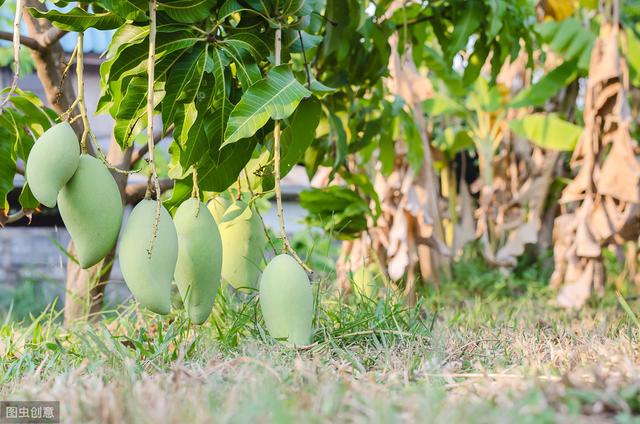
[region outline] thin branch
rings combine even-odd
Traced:
[[[19,39],[20,44],[24,45],[24,46],[36,51],[41,52],[45,49],[36,39],[24,35],[20,35],[20,41]],[[14,33],[9,32],[5,31],[0,31],[0,40],[13,41],[14,37]]]
[[[22,13],[22,0],[16,0],[16,10],[13,24],[14,26],[13,40],[14,66],[14,71],[12,83],[6,97],[0,103],[0,109],[2,109],[9,100],[15,91],[17,87],[20,69],[20,22]]]

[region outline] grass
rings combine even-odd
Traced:
[[[233,422],[460,422],[637,422],[640,414],[640,352],[638,347],[637,300],[629,296],[621,303],[614,292],[574,313],[558,309],[544,283],[547,274],[530,263],[508,277],[482,267],[480,259],[470,256],[455,269],[455,280],[425,290],[418,305],[408,307],[392,294],[382,299],[338,298],[329,276],[316,285],[319,300],[315,322],[314,344],[305,350],[291,350],[267,336],[255,297],[220,293],[211,319],[204,326],[190,326],[181,310],[164,319],[139,311],[133,303],[106,314],[102,322],[62,328],[55,305],[35,317],[19,322],[7,320],[0,330],[0,399],[61,400],[63,422]]]

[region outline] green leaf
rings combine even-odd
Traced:
[[[173,190],[172,188],[171,197],[163,202],[163,204],[168,211],[173,214],[178,206],[184,201],[190,198],[193,186],[193,182],[192,178],[188,177],[187,178],[175,180]]]
[[[627,27],[625,31],[627,38],[627,47],[626,58],[629,65],[631,84],[634,86],[640,86],[640,40],[633,29]]]
[[[469,130],[463,129],[459,129],[457,130],[451,127],[447,127],[439,136],[434,139],[434,146],[439,150],[446,153],[450,159],[453,157],[460,151],[473,147],[474,143]]]
[[[131,145],[135,137],[146,125],[147,85],[147,79],[143,77],[134,77],[126,87],[126,92],[116,114],[116,120],[114,128],[114,135],[118,143],[123,149]],[[154,96],[154,106],[161,102],[164,96],[164,91],[159,90],[156,85]]]
[[[552,114],[532,114],[520,119],[514,120],[510,122],[510,129],[516,134],[529,140],[540,147],[554,150],[565,151],[572,151],[575,147],[584,128],[568,122]]]
[[[307,222],[313,225],[321,226],[326,231],[341,238],[351,238],[356,237],[367,228],[367,215],[371,213],[368,203],[356,192],[349,187],[339,186],[330,186],[325,188],[305,190],[300,193],[300,205],[309,211]]]
[[[147,37],[143,42],[133,45],[128,45],[118,54],[110,68],[109,75],[109,80],[113,81],[127,75],[131,75],[141,73],[146,70],[149,46]],[[188,48],[192,46],[199,41],[199,38],[188,32],[159,32],[157,35],[156,50],[156,61],[159,61],[170,53]]]
[[[14,149],[10,134],[6,128],[0,127],[0,211],[8,209],[7,194],[13,189],[13,185],[16,168],[16,159],[13,153]]]
[[[203,49],[195,49],[176,64],[169,73],[165,86],[166,95],[162,103],[162,115],[163,125],[165,129],[173,123],[177,107],[180,104],[189,103],[193,101],[196,94],[200,87],[204,72],[205,59],[207,54],[207,47],[205,44]]]
[[[126,92],[115,116],[116,120],[114,128],[114,135],[118,143],[123,149],[131,145],[135,136],[146,124],[142,119],[146,112],[147,84],[146,78],[138,77],[134,77],[126,87]]]
[[[328,117],[330,132],[330,140],[333,145],[335,145],[335,156],[333,165],[334,169],[345,161],[348,151],[347,134],[342,120],[337,115],[330,110]]]
[[[170,17],[178,22],[189,23],[195,23],[204,19],[210,16],[210,11],[216,0],[158,0],[158,10],[164,11]]]
[[[33,92],[27,92],[17,89],[16,94],[10,99],[14,106],[25,115],[29,117],[27,123],[32,133],[35,137],[41,136],[45,131],[51,127],[52,123],[52,118],[51,111],[47,111],[42,102]]]
[[[533,106],[541,106],[559,91],[570,83],[577,77],[578,72],[576,60],[569,62],[565,62],[554,69],[544,76],[536,83],[524,89],[517,94],[510,103],[509,107],[515,108]]]
[[[537,25],[535,29],[545,43],[549,44],[552,49],[558,53],[567,61],[577,60],[578,68],[582,71],[588,70],[590,59],[592,49],[595,43],[595,35],[589,30],[583,27],[581,22],[577,19],[572,17],[563,20],[559,22],[553,21],[546,21]]]
[[[23,186],[18,200],[22,208],[26,210],[31,210],[36,209],[39,205],[38,199],[36,199],[31,191],[27,182]]]
[[[221,48],[229,58],[231,60],[235,63],[236,71],[236,75],[243,89],[247,89],[262,78],[261,71],[251,56],[243,55],[241,51],[237,50],[234,46],[226,44],[228,45],[222,45]]]
[[[445,115],[464,115],[466,111],[465,107],[453,99],[444,95],[436,94],[434,96],[428,99],[423,102],[423,109],[425,114],[430,117],[435,117]]]
[[[148,1],[142,0],[101,0],[101,4],[107,9],[113,12],[117,15],[124,18],[126,20],[136,21],[147,20],[146,14],[148,10]]]
[[[195,104],[197,115],[195,120],[188,131],[187,142],[184,150],[180,156],[180,162],[183,169],[187,170],[191,165],[196,163],[204,157],[207,153],[212,151],[211,146],[210,135],[206,129],[206,126],[211,124],[215,110],[212,111],[211,106],[215,88],[214,83],[214,78],[208,73],[202,81],[200,90],[195,100]]]
[[[269,55],[270,51],[269,47],[262,38],[255,34],[248,32],[238,32],[230,35],[222,41],[222,45],[231,46],[242,55],[246,52],[248,54],[254,57],[255,60],[260,61]]]
[[[473,34],[480,24],[482,20],[482,9],[480,4],[474,2],[459,9],[461,13],[454,22],[453,25],[454,29],[450,39],[450,43],[446,47],[447,56],[451,62],[451,60],[455,54],[465,47],[471,34]]]
[[[281,176],[286,175],[293,167],[297,163],[301,160],[306,150],[312,142],[314,138],[316,129],[322,115],[322,109],[319,101],[313,98],[301,101],[299,106],[290,118],[288,118],[288,126],[282,131],[281,138],[281,163],[280,170]]]
[[[288,65],[281,65],[270,70],[266,77],[249,88],[244,94],[231,113],[226,131],[223,146],[254,135],[256,131],[264,126],[269,119],[284,119],[291,115],[302,98],[308,97],[311,93],[295,79]]]
[[[236,182],[238,176],[250,159],[257,143],[257,139],[254,136],[244,143],[234,143],[224,147],[213,157],[208,155],[202,160],[198,162],[198,179],[200,189],[206,191],[220,192],[224,191],[230,186]]]
[[[51,10],[44,12],[29,6],[28,10],[31,15],[36,18],[42,18],[46,19],[56,27],[63,30],[70,31],[81,32],[91,28],[102,30],[106,30],[118,28],[124,23],[124,19],[115,14],[110,12],[98,13],[90,13],[78,7],[76,7],[68,11],[64,12],[56,10]]]

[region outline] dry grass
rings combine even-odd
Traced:
[[[4,371],[0,399],[61,400],[64,422],[136,423],[283,422],[461,422],[634,422],[640,412],[640,353],[638,343],[639,330],[613,297],[572,314],[558,309],[550,303],[551,295],[543,290],[513,297],[500,295],[479,297],[451,291],[428,294],[423,303],[410,311],[386,301],[343,304],[327,297],[317,319],[316,345],[302,352],[282,347],[264,335],[252,303],[219,302],[214,320],[199,329],[190,328],[179,318],[170,323],[141,315],[136,322],[130,313],[105,324],[65,331],[52,321],[41,321],[38,329],[13,326],[11,334],[3,328],[5,351],[0,370]],[[14,343],[18,333],[27,335],[25,344]],[[636,311],[637,301],[629,304]]]

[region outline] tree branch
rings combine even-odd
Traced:
[[[52,27],[42,34],[39,40],[40,44],[45,48],[49,48],[49,47],[57,42],[68,33],[68,31],[62,30],[56,27]]]
[[[35,39],[25,35],[21,35],[20,40],[20,44],[21,44],[33,50],[40,52],[44,51],[44,47]],[[0,31],[0,40],[13,41],[13,33],[5,31]]]
[[[127,185],[125,189],[125,196],[126,204],[134,204],[138,202],[144,198],[148,185],[145,181],[144,183],[135,183]],[[159,185],[161,193],[165,192],[173,187],[173,180],[169,179],[159,179]]]
[[[22,208],[21,210],[13,214],[8,215],[0,214],[0,228],[4,227],[7,224],[15,223],[23,218],[27,217],[30,222],[31,218],[31,211],[26,211]]]

